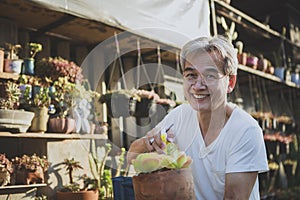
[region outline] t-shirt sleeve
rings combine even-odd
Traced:
[[[226,173],[239,172],[243,172],[258,171],[259,173],[264,172],[268,170],[268,165],[266,153],[265,145],[262,132],[259,127],[249,127],[239,139],[234,141],[230,146],[229,151],[227,155],[228,157],[226,165]]]

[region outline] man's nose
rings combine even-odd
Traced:
[[[197,78],[196,80],[195,78],[195,81],[194,86],[197,87],[202,87],[206,85],[205,80],[203,76],[199,75]]]

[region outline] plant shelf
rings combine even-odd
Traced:
[[[4,132],[0,132],[0,137],[4,137],[21,138],[28,138],[47,139],[89,139],[104,140],[108,139],[107,135],[105,134],[70,134],[52,133],[29,133],[31,132],[25,133],[18,133]]]

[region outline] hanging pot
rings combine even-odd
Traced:
[[[114,92],[116,93],[111,93],[105,94],[100,97],[100,103],[106,103],[107,108],[107,112],[108,116],[113,118],[124,117],[129,117],[130,115],[130,101],[131,101],[129,96],[125,94],[118,92]]]
[[[142,97],[140,101],[135,100],[137,99],[132,98],[130,101],[130,115],[139,118],[144,118],[149,117],[150,113],[150,109],[153,104],[153,99],[143,98]]]

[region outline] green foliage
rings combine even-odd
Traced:
[[[15,109],[16,105],[19,103],[20,95],[21,94],[20,91],[18,84],[14,83],[15,82],[8,81],[5,86],[6,96],[6,98],[0,98],[0,109]]]
[[[32,58],[34,58],[38,52],[42,51],[42,45],[38,43],[29,43],[27,44],[30,50],[31,59]]]

